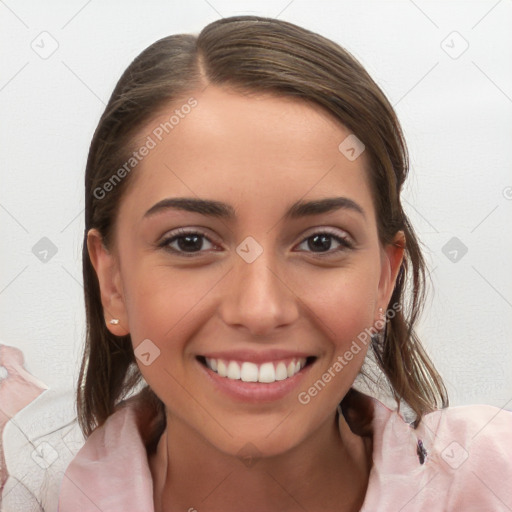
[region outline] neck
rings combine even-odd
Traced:
[[[168,417],[167,428],[160,440],[157,451],[150,463],[154,482],[155,512],[165,512],[202,510],[230,512],[242,509],[248,512],[265,511],[289,512],[298,510],[347,511],[359,510],[364,500],[371,464],[371,438],[362,438],[353,434],[342,416],[334,415],[300,445],[285,453],[273,457],[246,459],[221,452],[174,418]]]

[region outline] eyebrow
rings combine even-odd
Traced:
[[[194,198],[183,197],[179,198],[168,198],[160,201],[153,206],[144,214],[144,219],[159,213],[172,209],[198,213],[207,216],[229,220],[236,219],[236,210],[229,204],[213,200]],[[353,200],[345,197],[333,197],[307,201],[298,200],[285,212],[284,219],[298,219],[304,217],[332,212],[341,209],[353,211],[360,214],[366,218],[363,208]]]

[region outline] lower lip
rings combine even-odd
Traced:
[[[245,382],[241,380],[235,380],[220,376],[215,372],[204,365],[197,360],[197,363],[215,388],[228,395],[234,399],[245,402],[256,402],[260,403],[276,401],[283,398],[295,389],[309,371],[313,363],[306,366],[293,376],[283,380],[271,383]]]

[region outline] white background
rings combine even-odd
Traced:
[[[486,403],[512,410],[512,185],[512,4],[511,0],[471,1],[256,1],[190,0],[186,2],[73,0],[46,2],[5,0],[0,2],[0,41],[1,55],[0,98],[1,115],[0,258],[0,343],[19,347],[25,354],[27,369],[53,389],[74,389],[85,332],[81,270],[81,247],[83,231],[83,178],[89,143],[100,116],[118,78],[134,57],[157,39],[175,33],[198,33],[209,21],[236,14],[259,14],[291,21],[335,40],[361,61],[395,106],[409,145],[412,168],[405,196],[405,207],[424,245],[434,287],[418,331],[448,386],[452,405]],[[33,254],[32,247],[43,237],[48,237],[59,251],[44,264]],[[455,264],[443,252],[443,247],[455,236],[469,251]],[[31,46],[50,48],[54,38],[59,48],[44,60]]]

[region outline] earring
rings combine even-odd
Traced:
[[[116,319],[114,318],[110,320],[109,323],[113,325],[118,325],[119,323],[119,319]]]

